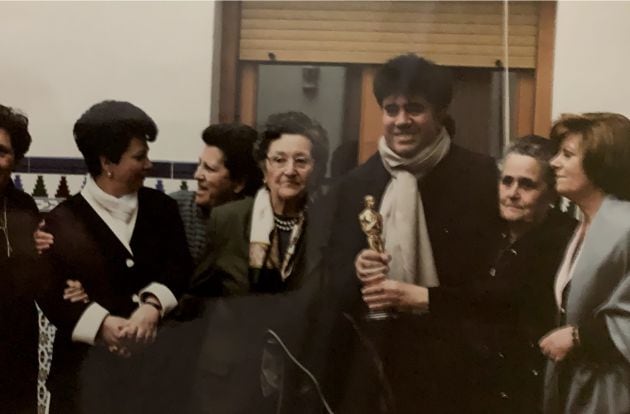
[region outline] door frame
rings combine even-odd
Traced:
[[[556,1],[539,2],[539,15],[536,70],[517,70],[517,84],[515,94],[515,130],[518,137],[533,133],[547,137],[551,124],[554,43],[555,37]],[[227,2],[223,0],[221,10],[222,24],[220,77],[219,122],[239,122],[256,127],[256,103],[258,79],[258,62],[239,60],[241,1]],[[378,139],[374,131],[381,131],[381,111],[372,93],[372,83],[378,65],[364,65],[361,71],[361,87],[359,153],[359,162],[362,162],[375,152]]]

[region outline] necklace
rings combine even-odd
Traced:
[[[298,223],[299,219],[299,217],[284,219],[279,216],[275,214],[274,215],[274,222],[276,227],[283,231],[291,231],[296,224]]]
[[[2,222],[0,222],[0,230],[2,230],[5,237],[7,257],[11,257],[12,249],[9,238],[8,226],[7,215],[7,200],[6,195],[3,200]]]

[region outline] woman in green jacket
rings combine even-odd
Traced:
[[[318,210],[310,207],[317,198],[319,186],[325,174],[328,155],[328,141],[326,131],[316,122],[301,112],[288,112],[271,115],[268,119],[265,128],[258,140],[254,155],[264,174],[264,185],[254,197],[232,202],[213,209],[210,219],[208,236],[209,242],[208,254],[198,268],[192,284],[192,292],[202,296],[227,296],[254,293],[276,293],[297,288],[302,285],[307,275],[313,271],[319,260],[320,234],[309,226]]]

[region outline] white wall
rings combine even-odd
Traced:
[[[618,112],[630,117],[630,79],[629,75],[630,59],[630,2],[588,1],[559,1],[557,9],[552,115],[555,120],[561,113],[570,112],[604,111]]]
[[[0,57],[0,103],[22,109],[30,117],[33,142],[29,156],[80,157],[72,139],[72,127],[77,118],[91,105],[105,99],[128,100],[145,110],[156,122],[160,130],[157,141],[151,145],[151,159],[158,160],[195,161],[201,146],[200,132],[210,122],[211,98],[218,95],[211,90],[215,52],[217,3],[211,2],[0,2]]]

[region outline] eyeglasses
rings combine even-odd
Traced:
[[[426,107],[424,104],[417,102],[410,102],[403,105],[402,106],[406,113],[413,116],[417,116],[426,111]],[[397,116],[400,111],[401,107],[400,105],[394,103],[383,106],[383,108],[387,115],[392,117]]]
[[[297,156],[292,158],[284,155],[276,154],[269,156],[266,158],[274,169],[283,169],[288,166],[289,160],[293,159],[293,168],[300,170],[304,170],[311,166],[313,162],[312,158],[305,156]]]

